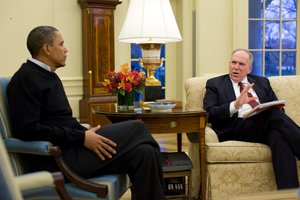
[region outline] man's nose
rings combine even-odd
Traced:
[[[235,63],[234,66],[234,68],[239,69],[237,68],[241,68],[240,67],[239,63]]]

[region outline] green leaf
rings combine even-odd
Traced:
[[[124,96],[125,95],[125,91],[123,90],[119,90],[119,94],[123,95]]]

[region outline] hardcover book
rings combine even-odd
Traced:
[[[162,152],[161,154],[161,158],[163,170],[164,172],[177,171],[189,170],[193,168],[193,166],[192,162],[188,156],[185,152]]]
[[[260,104],[255,107],[250,111],[244,114],[243,118],[246,119],[250,117],[266,110],[270,108],[274,108],[275,107],[280,109],[284,107],[286,102],[285,100],[275,100],[277,101],[273,101]]]

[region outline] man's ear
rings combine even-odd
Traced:
[[[44,43],[43,47],[42,45],[42,50],[45,55],[50,55],[50,45],[48,43]]]
[[[249,68],[248,74],[250,74],[253,68],[251,65]]]

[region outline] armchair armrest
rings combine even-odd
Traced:
[[[40,172],[35,172],[18,176],[16,178],[16,182],[20,189],[23,190],[33,189],[41,187],[52,186],[54,185],[54,180],[50,172],[42,171]]]
[[[16,182],[19,187],[22,191],[33,189],[46,187],[50,186],[54,186],[61,199],[68,200],[72,200],[72,198],[67,191],[64,186],[64,179],[63,175],[59,172],[52,173],[44,171],[40,171],[42,172],[36,172],[28,174],[23,175],[16,177]]]
[[[205,131],[205,143],[218,143],[219,141],[218,137],[214,130],[208,125],[207,124]]]
[[[46,155],[50,156],[50,149],[53,145],[49,142],[43,141],[23,141],[19,139],[13,138],[5,138],[4,141],[6,147],[8,151],[8,152],[15,153],[36,154],[34,155]]]
[[[54,146],[50,148],[50,153],[53,157],[54,156],[56,162],[63,174],[72,182],[82,188],[86,190],[97,194],[97,196],[99,196],[103,198],[105,198],[108,192],[108,187],[107,185],[97,184],[82,178],[72,171],[65,163],[61,155],[61,150],[58,146]]]
[[[4,142],[8,152],[13,153],[18,153],[29,154],[49,156],[53,156],[58,166],[64,175],[72,182],[82,188],[86,190],[94,193],[98,196],[104,198],[106,197],[108,190],[108,186],[91,182],[81,177],[72,171],[66,164],[63,159],[61,155],[61,149],[57,146],[53,146],[50,142],[44,141],[23,141],[19,139],[15,138],[5,138]]]

